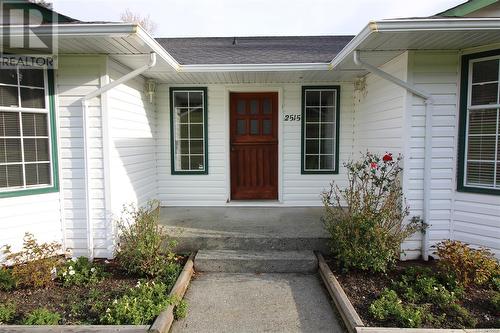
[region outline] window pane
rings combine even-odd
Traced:
[[[14,107],[18,107],[18,88],[16,87],[4,86],[0,86],[0,106]]]
[[[37,161],[49,161],[49,140],[47,139],[36,139],[37,159]]]
[[[320,109],[318,108],[306,108],[306,122],[319,122],[320,120]]]
[[[246,101],[244,100],[238,100],[237,105],[237,113],[242,115],[246,113]]]
[[[467,180],[467,184],[488,186],[492,186],[494,177],[494,163],[484,162],[467,162],[467,174],[466,176]]]
[[[253,135],[258,135],[259,133],[259,121],[257,120],[251,120],[250,125],[250,134]]]
[[[190,125],[190,138],[203,138],[203,125],[201,124],[193,124],[195,125]]]
[[[37,161],[36,148],[36,140],[34,139],[26,139],[25,137],[24,142],[24,157],[26,162],[33,162]]]
[[[203,170],[204,168],[204,161],[203,156],[191,156],[190,167],[191,170]]]
[[[498,83],[492,83],[486,84],[476,85],[472,86],[472,90],[471,105],[479,105],[496,104],[498,96]]]
[[[39,87],[44,87],[44,81],[43,70],[41,69],[20,69],[19,72],[20,77],[19,75],[20,85]]]
[[[320,153],[323,154],[333,154],[334,150],[334,140],[330,139],[322,139],[320,142]]]
[[[250,110],[251,114],[258,114],[259,112],[259,101],[257,100],[251,100],[250,106]]]
[[[325,124],[321,124],[321,137],[324,138],[329,138],[333,139],[334,138],[335,128],[333,123],[327,123]]]
[[[263,122],[263,134],[266,135],[271,135],[272,133],[272,121],[269,119],[264,119]]]
[[[22,162],[21,139],[12,139],[0,138],[0,163],[9,163]]]
[[[246,120],[238,119],[237,122],[237,134],[240,135],[245,135],[246,133]]]
[[[495,134],[497,125],[497,110],[469,110],[469,115],[468,134]]]
[[[177,154],[189,154],[189,140],[177,140],[176,143],[176,150]]]
[[[175,111],[175,119],[177,123],[188,123],[189,121],[189,109],[187,108],[176,108]]]
[[[189,92],[189,106],[192,107],[202,107],[203,105],[203,93],[201,92]]]
[[[320,125],[318,124],[306,124],[306,137],[309,138],[319,138],[319,129]]]
[[[203,123],[203,109],[201,108],[196,108],[194,109],[190,109],[190,122],[193,123]]]
[[[270,98],[265,98],[263,101],[263,114],[270,114],[272,113],[272,109],[271,100]]]
[[[496,140],[495,136],[473,136],[468,138],[468,147],[467,156],[468,160],[494,160],[496,153]]]
[[[20,134],[19,113],[15,112],[0,112],[0,136],[20,136]]]
[[[321,121],[324,122],[334,122],[335,120],[335,109],[332,107],[325,107],[327,108],[322,107],[321,110]]]
[[[23,186],[23,177],[22,166],[23,165],[20,164],[16,165],[7,165],[6,172],[7,170],[7,187],[16,187]]]
[[[333,155],[321,155],[320,158],[320,168],[322,169],[329,170],[333,170],[334,168],[334,162]]]
[[[483,61],[473,63],[473,67],[472,82],[475,83],[481,82],[498,81],[499,63],[499,59],[495,59],[491,60]]]
[[[0,83],[16,85],[18,84],[17,79],[17,73],[16,69],[0,69]]]
[[[191,140],[190,143],[190,154],[203,154],[203,141],[201,140]]]
[[[43,89],[29,88],[20,88],[21,96],[21,106],[27,108],[45,108],[45,98],[44,91]]]
[[[323,107],[330,106],[330,107],[335,105],[335,92],[333,91],[321,91],[321,106]]]
[[[38,113],[22,113],[23,131],[23,136],[47,136],[48,132],[47,115]]]
[[[174,92],[173,95],[174,103],[174,107],[188,107],[188,93],[186,92]]]
[[[320,91],[307,91],[305,92],[306,102],[306,106],[319,106],[320,104]]]
[[[176,155],[176,163],[175,168],[178,170],[189,170],[189,156],[187,155]]]
[[[8,187],[7,186],[7,166],[5,165],[0,165],[0,188]]]
[[[311,156],[307,156],[306,154],[305,161],[305,169],[311,170],[315,170],[319,169],[319,156],[315,155]]]
[[[306,140],[306,154],[318,154],[319,152],[319,140]]]

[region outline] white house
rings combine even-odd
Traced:
[[[112,257],[114,236],[112,218],[126,202],[141,204],[158,198],[163,206],[222,206],[266,200],[270,206],[321,206],[320,194],[332,179],[341,183],[346,179],[342,163],[364,151],[402,153],[404,157],[404,191],[413,215],[420,215],[429,226],[426,236],[416,236],[405,243],[408,259],[428,255],[431,244],[449,238],[487,247],[500,254],[500,1],[473,0],[431,17],[372,21],[356,36],[198,38],[153,38],[138,25],[125,23],[85,23],[30,4],[16,9],[42,13],[43,23],[31,29],[37,36],[57,36],[57,69],[0,68],[0,243],[19,246],[24,232],[29,231],[42,241],[57,240],[76,255]],[[2,31],[4,55],[13,50],[7,37],[24,32],[21,19],[3,24]],[[34,54],[39,50],[23,48],[23,54]]]

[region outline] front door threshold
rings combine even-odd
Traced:
[[[278,200],[233,200],[227,203],[226,202],[226,206],[232,206],[239,207],[237,206],[246,207],[270,207],[283,206],[283,203]]]

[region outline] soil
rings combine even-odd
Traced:
[[[329,266],[341,285],[363,322],[366,326],[381,327],[396,327],[396,323],[386,322],[380,322],[374,319],[369,313],[369,307],[372,302],[376,300],[384,288],[390,288],[392,281],[396,281],[408,266],[424,266],[436,269],[436,261],[409,261],[399,262],[394,270],[387,274],[378,274],[370,272],[359,271],[339,272],[333,258],[326,257],[325,259]],[[461,305],[467,309],[478,321],[476,328],[500,328],[500,313],[494,313],[489,302],[491,295],[491,291],[485,288],[473,287],[469,287],[465,289],[464,297],[461,301]],[[460,328],[451,317],[440,326],[434,328]],[[438,305],[430,308],[434,315],[440,314]]]

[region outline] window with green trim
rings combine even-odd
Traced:
[[[338,173],[339,120],[339,110],[340,90],[340,86],[310,86],[302,88],[302,173]]]
[[[207,139],[207,92],[206,88],[170,88],[171,114],[171,136],[172,174],[206,174],[208,170]]]
[[[27,68],[13,68],[11,69],[0,69],[0,196],[4,196],[12,192],[39,189],[54,188],[55,183],[53,149],[51,119],[51,103],[49,95],[47,71],[43,69]]]
[[[465,56],[462,71],[461,135],[461,156],[460,160],[459,189],[480,192],[500,193],[500,66],[500,50],[481,54]]]

